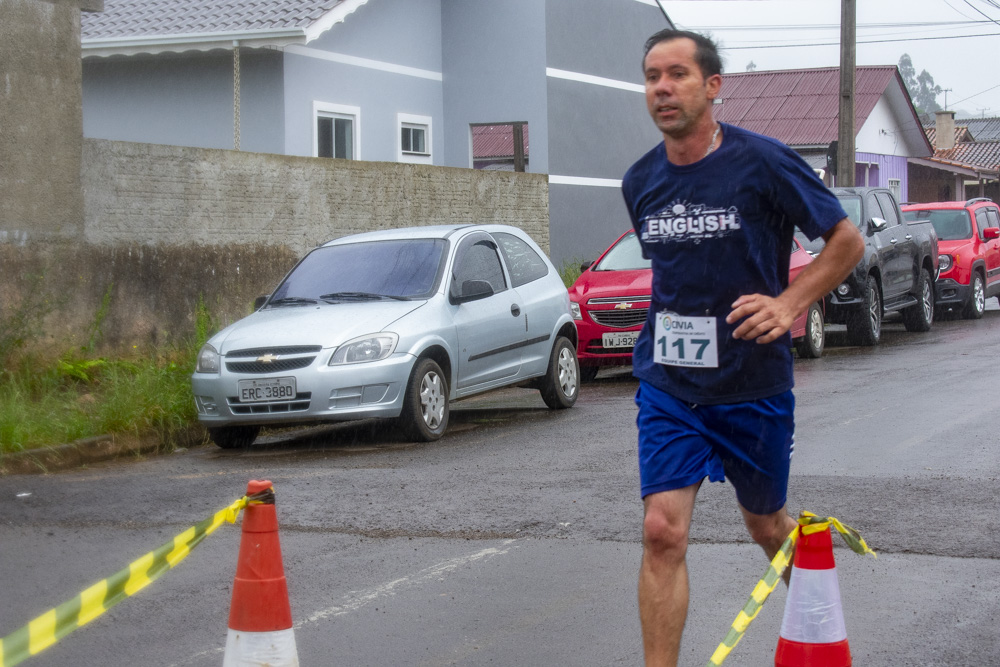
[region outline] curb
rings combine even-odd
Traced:
[[[190,448],[205,443],[205,431],[199,426],[192,426],[172,434],[166,442],[160,436],[106,435],[85,438],[66,444],[0,455],[0,476],[22,474],[42,474],[75,468],[89,464],[123,457],[172,452],[178,448]]]

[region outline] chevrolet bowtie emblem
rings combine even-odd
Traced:
[[[615,309],[628,309],[632,308],[632,303],[628,302],[622,302],[624,303],[619,303],[614,306]]]
[[[278,356],[269,353],[258,357],[256,361],[261,363],[268,364],[272,363],[277,360],[278,360]]]

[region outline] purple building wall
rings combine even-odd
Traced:
[[[899,189],[897,193],[897,199],[901,202],[908,201],[907,159],[903,157],[857,152],[855,157],[856,167],[856,178],[855,182],[858,187],[867,186],[890,187],[890,180],[899,180]]]

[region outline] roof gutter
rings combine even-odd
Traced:
[[[204,51],[219,49],[231,50],[235,41],[239,42],[241,47],[250,48],[282,47],[292,44],[302,44],[306,42],[306,31],[301,28],[279,30],[249,31],[136,36],[81,40],[82,57],[105,57],[116,55],[156,54],[165,52]]]

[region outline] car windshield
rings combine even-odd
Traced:
[[[847,216],[854,224],[860,228],[865,222],[862,218],[862,205],[860,197],[853,195],[837,194],[837,198],[847,214]]]
[[[605,255],[592,270],[601,271],[641,270],[651,268],[651,260],[647,259],[642,256],[641,246],[635,232],[630,232],[619,240]]]
[[[970,238],[972,234],[971,221],[968,213],[964,210],[916,210],[904,211],[903,216],[907,222],[922,221],[930,221],[936,232],[939,240],[958,240]]]
[[[328,301],[387,298],[427,298],[434,292],[446,253],[447,241],[440,239],[409,239],[363,242],[321,247],[308,254],[293,270],[271,297],[270,304],[279,301],[292,304],[320,299]]]

